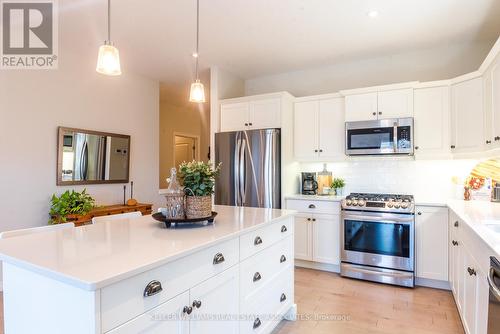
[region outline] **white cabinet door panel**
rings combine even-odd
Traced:
[[[296,216],[294,233],[295,233],[294,245],[295,253],[295,259],[305,260],[312,261],[312,247],[311,240],[312,242],[312,237],[311,216],[299,215]]]
[[[276,98],[274,99],[270,99],[251,101],[249,108],[249,124],[252,129],[277,128],[281,128],[281,99]]]
[[[301,159],[305,158],[306,159],[314,158],[318,157],[318,125],[319,101],[307,101],[295,103],[294,118],[294,152],[295,158]]]
[[[496,63],[492,68],[491,73],[491,92],[490,90],[491,97],[492,119],[493,129],[492,127],[494,141],[498,144],[500,143],[500,63]],[[500,62],[500,55],[496,61]]]
[[[344,146],[345,140],[345,123],[344,100],[341,98],[334,98],[336,99],[320,100],[319,105],[319,146],[320,152],[319,156],[322,158],[345,158],[345,150]]]
[[[329,215],[319,215],[315,214],[313,218],[313,222],[312,226],[313,234],[312,242],[313,246],[313,261],[318,262],[339,265],[340,263],[340,238],[339,234],[340,226],[340,216],[336,215],[333,216]]]
[[[245,130],[248,128],[244,125],[249,123],[249,103],[245,102],[241,103],[230,103],[221,105],[220,114],[220,131],[223,132]]]
[[[363,94],[349,95],[345,97],[345,121],[360,121],[377,119],[377,93],[369,93]]]
[[[413,89],[400,89],[402,90],[384,91],[378,93],[378,119],[396,118],[409,117],[413,117]]]

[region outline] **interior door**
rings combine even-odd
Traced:
[[[336,99],[320,100],[319,105],[319,155],[322,158],[341,159],[345,158],[345,122],[344,99],[340,98],[334,98]]]
[[[319,149],[318,135],[319,127],[318,129],[319,119],[319,101],[305,101],[295,103],[294,112],[294,154],[296,159],[313,159],[318,157]]]

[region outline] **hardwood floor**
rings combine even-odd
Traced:
[[[283,321],[272,334],[295,334],[304,333],[327,334],[343,333],[353,334],[380,333],[431,334],[459,334],[464,332],[451,292],[447,291],[420,287],[413,289],[403,288],[362,281],[343,278],[337,274],[299,268],[295,269],[295,297],[299,312],[298,320],[294,322]],[[3,334],[3,294],[0,294],[0,307],[1,313],[0,334]],[[333,319],[322,319],[328,315],[334,315]]]
[[[298,268],[295,271],[295,299],[298,306],[298,320],[294,322],[283,321],[272,334],[289,334],[308,333],[323,334],[346,333],[352,334],[365,333],[430,334],[434,333],[447,334],[456,334],[464,332],[451,292],[442,290],[419,287],[412,289],[385,285],[341,277],[337,274]],[[323,315],[336,315],[332,320],[323,320]],[[313,320],[300,320],[301,317],[307,319]]]

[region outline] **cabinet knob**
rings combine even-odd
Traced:
[[[454,240],[453,239],[452,244],[455,246],[459,245],[458,244],[458,242]]]
[[[222,253],[218,253],[214,256],[213,263],[214,265],[222,263],[226,260],[225,259]]]
[[[254,123],[249,123],[249,126],[252,126],[253,124]]]
[[[491,144],[491,140],[486,140],[486,144]]]
[[[458,227],[459,226],[459,222],[457,221],[454,222],[454,227]]]
[[[467,268],[467,272],[468,272],[470,276],[476,276],[477,273],[476,272],[473,268],[469,267]]]
[[[372,115],[374,116],[378,113],[375,112],[373,112]]]
[[[285,262],[286,260],[286,259],[285,255],[281,255],[280,262],[281,263]]]
[[[415,150],[418,150],[419,148],[419,146],[415,146]]]
[[[313,209],[317,207],[313,204],[310,204],[308,207],[311,209]]]
[[[282,225],[281,230],[282,233],[287,232],[287,227],[284,225]]]
[[[261,320],[258,318],[257,317],[254,321],[253,325],[253,329],[257,329],[256,328],[260,327],[261,323]]]
[[[318,150],[316,149],[313,151],[316,153],[318,153]]]
[[[247,123],[245,123],[245,126],[249,126],[249,124]]]
[[[190,314],[191,314],[193,309],[191,309],[193,308],[189,306],[185,306],[183,309],[183,313],[185,313],[189,315]]]
[[[282,293],[280,298],[280,302],[284,302],[286,299],[286,295],[283,293]]]
[[[496,141],[500,140],[500,136],[495,136],[497,137],[494,137],[495,142]]]
[[[450,147],[451,149],[455,149],[455,145],[451,145]]]
[[[307,218],[307,221],[311,221],[311,218]]]
[[[257,245],[262,244],[263,241],[261,237],[259,236],[257,236],[254,240],[254,245]]]
[[[260,281],[262,277],[260,273],[258,272],[256,272],[253,277],[253,282],[255,282]]]
[[[381,113],[379,110],[378,115],[382,115],[382,111]]]
[[[312,218],[312,221],[315,222],[317,220],[314,218]]]
[[[419,212],[416,214],[421,215],[422,215],[422,212]]]
[[[198,300],[194,300],[192,304],[192,306],[199,309],[200,308],[202,304],[201,301]]]
[[[146,287],[143,293],[143,296],[146,297],[152,296],[159,293],[163,290],[160,282],[156,280],[152,280],[154,281],[149,282]]]
[[[318,151],[321,153],[324,151],[321,149]]]

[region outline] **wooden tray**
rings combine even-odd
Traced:
[[[156,220],[162,222],[164,222],[166,227],[169,228],[173,226],[192,224],[206,222],[210,224],[214,222],[215,217],[217,216],[217,212],[212,212],[211,216],[207,217],[191,219],[173,219],[167,218],[160,212],[155,213],[151,216]]]

